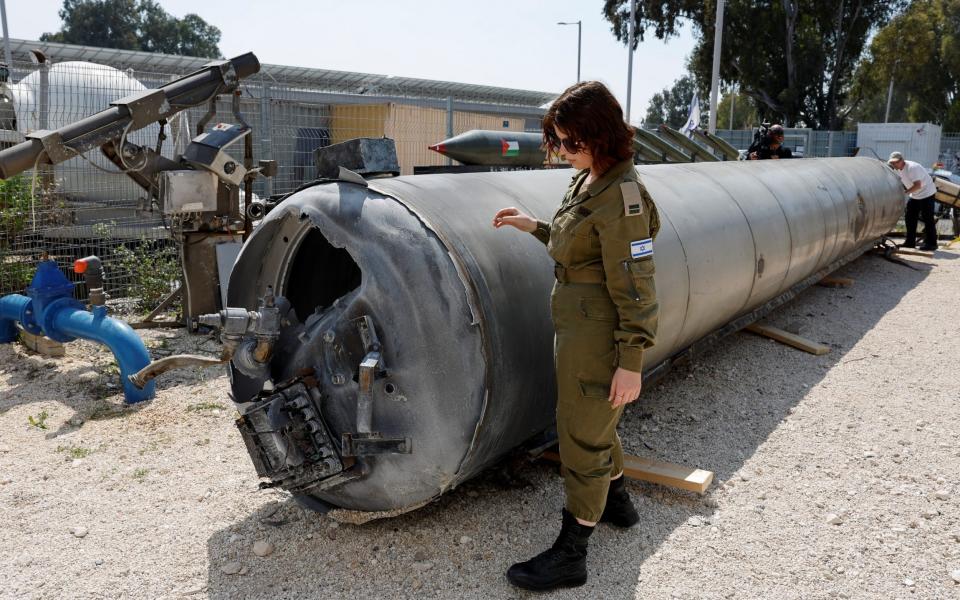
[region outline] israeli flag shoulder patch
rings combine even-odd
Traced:
[[[646,238],[648,239],[639,240],[630,242],[631,258],[636,259],[652,256],[654,252],[652,238]]]

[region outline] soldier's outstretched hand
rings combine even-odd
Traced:
[[[528,233],[535,231],[537,227],[537,221],[533,218],[514,207],[508,207],[499,210],[494,217],[493,224],[494,228],[499,228],[505,225],[509,225]]]

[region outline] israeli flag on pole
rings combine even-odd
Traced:
[[[689,138],[691,138],[694,130],[698,129],[701,118],[700,104],[699,101],[698,94],[695,92],[691,101],[688,119],[684,126],[681,128],[681,132]]]

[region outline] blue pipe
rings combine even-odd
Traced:
[[[151,381],[140,390],[130,382],[129,377],[148,365],[152,360],[142,341],[132,328],[126,322],[106,317],[106,306],[93,306],[91,312],[71,305],[72,301],[60,300],[47,307],[47,315],[54,314],[45,319],[55,330],[77,338],[93,340],[109,347],[115,356],[120,369],[120,376],[123,386],[126,402],[130,404],[148,400],[155,396],[155,382]]]
[[[64,343],[79,338],[89,339],[109,347],[115,356],[118,364],[126,402],[130,404],[148,400],[154,397],[156,385],[152,381],[139,390],[128,378],[150,364],[150,356],[142,341],[132,328],[124,322],[107,317],[107,308],[101,305],[93,306],[89,312],[73,297],[73,284],[62,274],[53,260],[40,262],[28,292],[29,296],[14,294],[0,297],[0,343],[11,343],[18,337],[17,322],[27,331],[36,335],[45,335],[52,340]]]
[[[16,340],[18,336],[17,322],[21,322],[25,314],[26,309],[32,304],[31,298],[17,294],[12,294],[6,296],[0,297],[0,343],[10,343]]]

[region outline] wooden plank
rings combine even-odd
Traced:
[[[708,489],[714,478],[713,472],[657,460],[628,455],[624,455],[624,475],[632,479],[649,482],[702,494]],[[542,454],[543,458],[556,462],[560,462],[559,454],[554,451],[547,451]]]
[[[904,248],[898,247],[895,252],[897,254],[901,254],[914,256],[931,257],[935,256],[933,251],[922,251],[917,249],[909,248]]]
[[[51,357],[61,357],[65,356],[65,348],[64,344],[48,339],[44,336],[40,336],[32,334],[20,328],[19,333],[20,340],[27,348],[44,356]]]
[[[809,340],[800,336],[775,327],[754,323],[744,328],[748,331],[758,334],[815,355],[822,355],[827,353],[831,350],[828,346]]]
[[[846,288],[850,287],[854,284],[854,280],[850,278],[838,277],[832,277],[828,276],[819,281],[817,285],[830,288]]]

